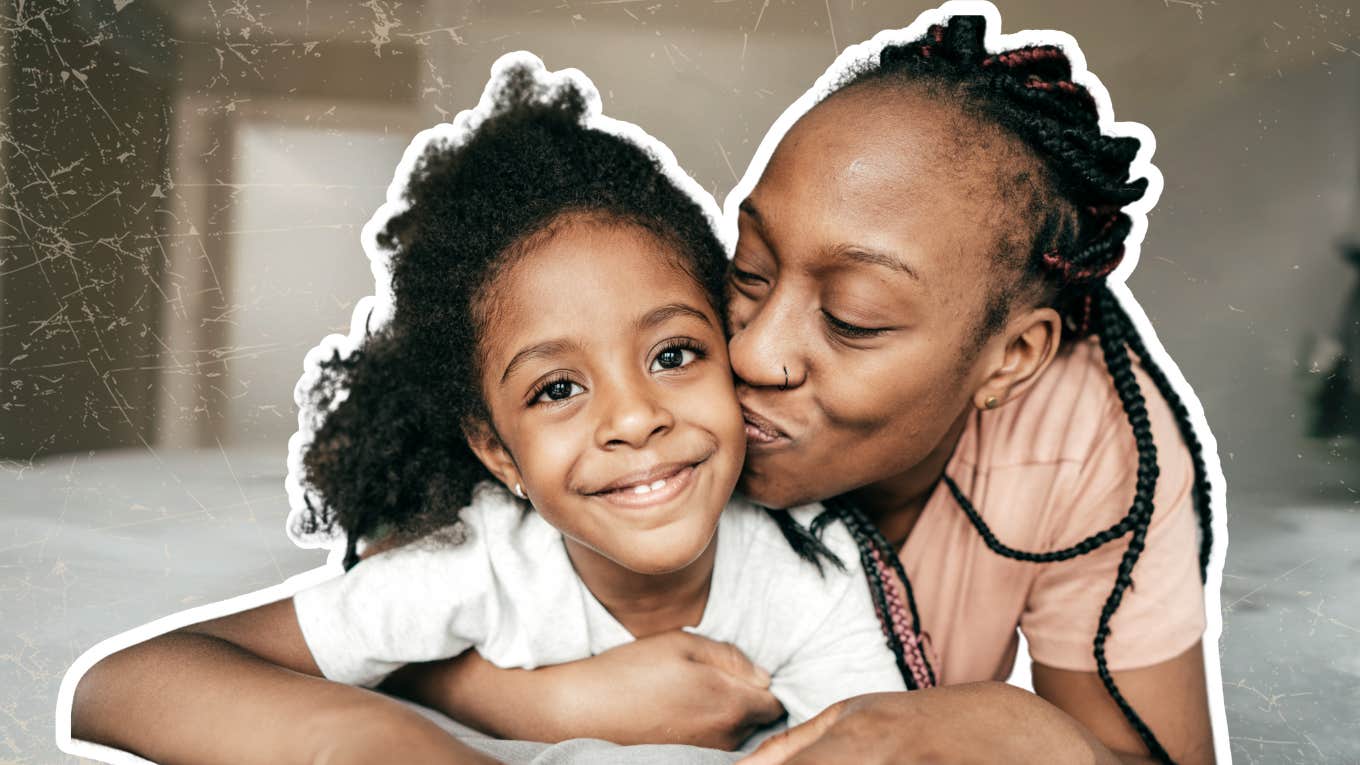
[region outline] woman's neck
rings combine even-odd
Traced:
[[[626,568],[572,539],[564,538],[568,555],[579,577],[594,596],[634,637],[638,638],[698,624],[707,605],[717,549],[717,533],[702,553],[686,567],[666,574],[652,575],[639,573]]]
[[[942,476],[965,429],[973,410],[965,410],[955,421],[936,447],[920,462],[906,471],[848,493],[851,500],[868,514],[888,542],[899,551],[913,529]]]

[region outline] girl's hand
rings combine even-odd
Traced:
[[[1002,683],[988,682],[927,689],[903,693],[872,694],[840,702],[809,721],[770,738],[738,765],[807,765],[850,762],[872,765],[879,763],[1088,763],[1113,764],[1121,761],[1071,718],[1035,695]]]
[[[587,659],[532,671],[499,669],[471,651],[455,660],[406,667],[391,678],[383,688],[440,710],[462,722],[501,737],[553,742],[582,737],[598,738],[621,744],[679,743],[733,750],[756,729],[783,716],[783,708],[768,690],[769,677],[732,646],[679,630],[641,639]]]

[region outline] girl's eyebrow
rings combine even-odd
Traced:
[[[521,350],[511,358],[500,380],[503,384],[517,368],[532,360],[540,358],[547,358],[563,354],[580,348],[579,344],[566,339],[555,339],[535,344]]]
[[[556,356],[581,349],[580,344],[570,339],[559,338],[541,342],[522,349],[515,354],[508,363],[502,376],[501,383],[505,382],[519,367],[533,360]],[[655,308],[639,317],[634,323],[635,330],[641,331],[653,328],[675,318],[684,316],[696,319],[710,326],[714,326],[709,317],[701,311],[691,306],[681,303],[672,303]]]
[[[671,303],[654,309],[641,316],[635,323],[635,328],[640,331],[656,327],[674,318],[685,316],[691,317],[711,326],[712,322],[706,314],[691,306],[681,303]]]

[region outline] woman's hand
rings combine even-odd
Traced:
[[[836,704],[811,720],[767,740],[740,765],[807,765],[852,762],[867,765],[882,763],[1084,763],[1115,764],[1121,761],[1071,718],[1039,697],[1003,683],[985,682],[905,692],[865,695]]]
[[[621,744],[679,743],[733,750],[756,729],[780,718],[784,710],[768,690],[769,677],[732,645],[676,630],[642,639],[587,659],[532,671],[499,669],[471,651],[452,661],[408,666],[391,677],[383,689],[441,710],[461,722],[501,737],[553,742],[582,737],[598,738]]]

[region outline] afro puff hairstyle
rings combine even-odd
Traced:
[[[375,231],[374,241],[388,259],[390,317],[376,328],[363,324],[362,335],[348,353],[322,343],[297,389],[301,427],[293,445],[290,534],[299,539],[345,536],[345,568],[357,561],[356,542],[391,532],[418,534],[454,523],[479,482],[491,477],[466,443],[463,426],[488,418],[480,385],[479,342],[486,316],[493,311],[497,276],[562,223],[580,216],[640,227],[667,244],[681,266],[703,287],[721,316],[727,260],[716,230],[716,207],[691,178],[680,173],[668,151],[636,127],[599,116],[599,94],[580,72],[546,73],[540,60],[522,52],[498,60],[479,108],[460,114],[453,133],[436,131],[415,160],[395,212]]]

